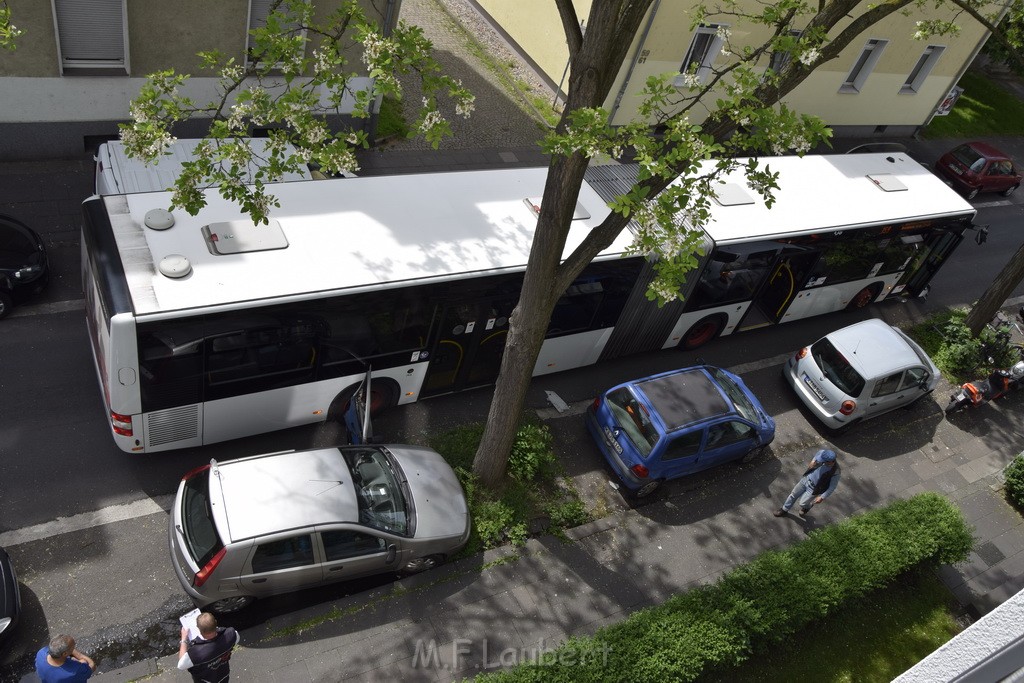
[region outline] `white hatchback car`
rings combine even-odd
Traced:
[[[870,319],[832,332],[809,346],[799,350],[784,366],[783,374],[796,393],[822,423],[832,431],[841,432],[861,421],[897,408],[909,406],[927,395],[935,388],[941,373],[921,347],[900,330],[877,319]]]

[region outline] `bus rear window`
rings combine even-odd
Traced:
[[[223,546],[216,529],[209,501],[209,471],[189,479],[185,485],[181,512],[184,537],[189,554],[200,568],[204,567],[209,561]]]
[[[826,337],[812,345],[811,350],[812,356],[822,372],[833,384],[847,395],[855,397],[860,396],[866,382]]]

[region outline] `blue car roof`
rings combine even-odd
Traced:
[[[732,406],[725,398],[718,385],[706,371],[699,367],[697,367],[636,382],[635,386],[640,390],[660,417],[667,431],[672,431],[709,418],[732,412]]]

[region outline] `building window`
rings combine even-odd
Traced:
[[[273,0],[250,0],[249,20],[248,25],[246,56],[247,62],[255,48],[252,42],[252,37],[251,33],[253,30],[265,27]],[[283,32],[291,31],[298,27],[298,22],[283,22],[281,26]],[[278,10],[287,12],[287,6],[284,2]]]
[[[840,92],[859,92],[867,78],[877,63],[888,41],[877,39],[871,39],[864,48],[840,89]]]
[[[77,70],[92,70],[104,73],[126,73],[128,68],[127,58],[126,11],[125,0],[54,0],[53,9],[58,41],[58,50],[62,71]]]
[[[681,76],[676,78],[676,85],[680,86],[686,84],[685,74],[695,73],[699,83],[705,83],[709,78],[713,61],[721,49],[723,40],[721,36],[727,29],[726,25],[716,24],[698,26],[680,69]]]
[[[780,73],[792,61],[793,53],[785,50],[772,51],[769,67],[770,70],[776,73]],[[796,30],[789,30],[788,35],[794,39],[798,39],[802,35],[802,31]]]
[[[924,51],[902,86],[900,90],[900,94],[914,93],[918,92],[938,60],[944,50],[944,46],[929,45]]]

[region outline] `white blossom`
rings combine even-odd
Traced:
[[[801,53],[798,58],[801,63],[807,66],[811,66],[820,59],[821,55],[818,49],[812,48]]]

